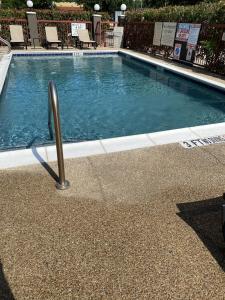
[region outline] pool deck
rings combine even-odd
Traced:
[[[187,149],[178,144],[171,144],[154,147],[74,159],[66,161],[66,172],[72,188],[63,192],[55,189],[53,179],[46,170],[47,165],[37,165],[0,171],[1,196],[0,201],[1,212],[0,251],[0,261],[2,265],[0,269],[0,299],[118,299],[224,299],[225,291],[225,245],[222,238],[221,227],[221,206],[225,201],[222,197],[225,190],[225,144]],[[51,162],[50,167],[57,171],[56,164]]]

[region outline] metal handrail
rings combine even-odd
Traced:
[[[68,188],[69,188],[70,184],[65,178],[65,172],[64,163],[63,150],[61,133],[60,120],[59,111],[58,96],[56,87],[53,81],[49,81],[48,90],[48,126],[51,140],[52,138],[53,140],[52,118],[52,113],[54,119],[55,137],[56,143],[57,157],[59,176],[58,182],[56,184],[57,189],[64,190]]]
[[[11,51],[11,44],[6,40],[1,37],[0,38],[0,42],[1,42],[7,46],[8,48],[8,53],[12,52]]]

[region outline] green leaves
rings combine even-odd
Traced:
[[[149,21],[153,22],[158,21],[166,21],[185,22],[204,23],[202,22],[209,23],[225,23],[225,2],[219,2],[207,3],[203,2],[197,5],[179,6],[171,6],[163,7],[156,9],[145,9],[141,11],[127,11],[127,17],[128,21],[141,21],[142,17],[144,17],[145,21]]]
[[[52,9],[50,10],[38,10],[32,9],[37,12],[37,16],[39,20],[74,20],[87,21],[91,21],[92,12],[88,11],[78,12],[74,12],[70,11],[66,12],[62,12],[57,10]],[[0,19],[12,18],[21,19],[26,19],[26,13],[27,9],[22,9],[18,10],[12,9],[1,9],[0,12]],[[102,20],[108,20],[110,16],[106,13],[101,13],[102,15]]]

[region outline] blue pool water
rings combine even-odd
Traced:
[[[48,80],[53,79],[57,85],[60,102],[62,130],[64,141],[83,141],[146,133],[205,124],[221,122],[225,121],[225,99],[224,94],[207,87],[180,77],[168,72],[151,67],[122,56],[114,55],[110,56],[58,57],[14,57],[11,64],[6,84],[0,99],[0,149],[20,147],[28,147],[39,144],[50,143],[47,122],[48,94]]]

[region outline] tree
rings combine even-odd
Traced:
[[[92,10],[93,10],[95,4],[97,3],[100,5],[101,9],[101,11],[106,11],[111,13],[117,10],[120,10],[120,7],[122,3],[126,4],[128,8],[134,7],[133,6],[133,0],[96,0],[77,0],[76,2],[80,4],[83,4],[85,8]]]
[[[21,8],[25,8],[27,7],[26,2],[28,1],[24,0],[2,0],[2,8],[14,8],[18,9]],[[42,9],[43,8],[51,8],[53,0],[32,0],[34,5],[34,8]],[[54,0],[54,2],[60,2],[60,0]]]
[[[148,7],[157,8],[169,5],[191,5],[199,3],[202,0],[156,0],[158,1],[152,0],[144,0],[143,3],[144,7]]]

